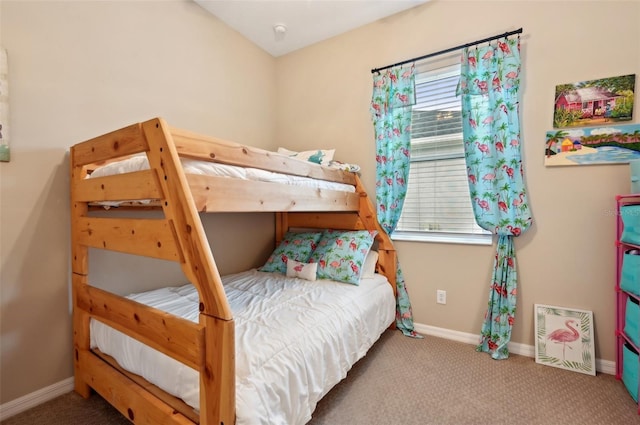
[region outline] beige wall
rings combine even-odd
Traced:
[[[368,109],[371,88],[370,69],[523,26],[524,76],[522,115],[525,165],[535,226],[517,240],[520,280],[519,313],[512,340],[533,345],[533,303],[545,303],[593,310],[595,315],[598,357],[613,361],[614,297],[614,240],[613,194],[629,190],[627,166],[605,166],[545,169],[542,159],[544,133],[551,128],[551,108],[555,84],[630,73],[640,73],[640,3],[631,2],[539,2],[469,2],[473,12],[462,13],[463,2],[434,0],[420,7],[275,60],[187,0],[140,2],[0,1],[0,43],[9,51],[11,96],[12,162],[0,164],[0,255],[1,325],[0,404],[72,376],[69,304],[68,148],[71,144],[124,125],[160,115],[172,125],[268,148],[280,145],[295,148],[336,146],[338,159],[361,164],[366,187],[374,188],[373,134]],[[477,334],[486,303],[493,249],[488,247],[397,242],[418,323]],[[223,272],[249,267],[270,249],[264,229],[272,224],[270,216],[255,215],[247,219],[225,215],[205,220],[212,223],[214,254]],[[115,269],[111,255],[92,261],[92,269],[124,279],[137,269],[134,263]],[[448,305],[435,305],[435,289],[448,290]],[[157,273],[167,277],[164,267],[152,267]],[[246,243],[257,235],[265,243]],[[249,226],[250,232],[235,232]]]
[[[1,326],[0,403],[4,403],[72,376],[71,324],[69,309],[69,265],[68,148],[74,143],[155,115],[164,117],[171,125],[263,147],[273,146],[275,123],[275,60],[195,4],[185,0],[149,2],[141,1],[88,2],[68,1],[1,1],[0,44],[8,50],[11,118],[11,163],[0,163],[0,254]],[[224,221],[210,237],[220,270],[226,272],[249,268],[272,247],[273,215],[257,215],[246,220],[224,216],[206,218],[206,222]],[[165,264],[145,269],[145,275],[133,275],[137,268],[133,263],[115,264],[111,256],[99,257],[99,251],[91,263],[92,270],[136,286],[162,277],[164,282],[171,282]]]
[[[615,266],[613,197],[630,189],[628,165],[618,165],[563,168],[545,168],[543,161],[545,132],[552,129],[552,107],[557,84],[640,72],[640,2],[548,2],[540,1],[468,2],[435,0],[423,5],[281,58],[277,62],[278,96],[277,141],[292,147],[336,146],[338,160],[360,163],[365,185],[373,195],[375,172],[373,131],[369,114],[372,69],[523,27],[523,82],[521,111],[524,165],[535,225],[516,241],[519,275],[518,313],[512,336],[513,342],[534,345],[533,304],[540,303],[592,310],[596,327],[596,357],[614,361],[614,274]],[[396,242],[411,297],[415,321],[422,324],[475,334],[479,333],[487,301],[494,247],[408,242]],[[447,305],[438,305],[435,301],[436,289],[447,290]],[[634,122],[639,122],[637,105]]]

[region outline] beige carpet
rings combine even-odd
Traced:
[[[387,331],[370,351],[367,356],[355,365],[346,379],[335,387],[318,405],[310,425],[433,424],[441,425],[488,424],[531,425],[538,424],[623,425],[640,424],[637,406],[621,382],[611,375],[599,374],[596,377],[536,364],[532,358],[513,355],[507,360],[495,361],[485,354],[474,352],[474,346],[433,337],[420,340],[404,337],[399,331]],[[42,405],[3,421],[2,425],[44,424],[49,425],[122,425],[130,423],[96,394],[86,401],[72,392]]]

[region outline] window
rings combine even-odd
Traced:
[[[491,234],[478,226],[475,221],[470,198],[463,145],[462,122],[460,99],[455,94],[460,75],[460,65],[454,65],[420,72],[416,75],[416,103],[413,108],[412,123],[411,160],[407,194],[399,222],[392,238],[399,240],[411,240],[491,244]]]

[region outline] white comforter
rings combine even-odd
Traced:
[[[186,158],[180,158],[185,174],[193,174],[224,177],[246,180],[270,182],[321,189],[350,192],[355,192],[355,187],[352,185],[292,175],[282,174],[250,167],[243,167]],[[92,178],[145,170],[150,168],[146,155],[142,154],[120,161],[114,162],[94,170],[90,177]]]
[[[234,314],[236,333],[236,404],[237,424],[255,424],[284,425],[303,424],[309,421],[318,401],[336,384],[345,377],[352,365],[363,356],[393,320],[395,315],[395,302],[391,288],[384,277],[377,275],[372,279],[362,279],[359,286],[325,280],[311,281],[288,278],[280,274],[250,271],[223,277],[226,294]],[[197,410],[199,406],[199,379],[196,371],[92,319],[91,328],[91,345],[114,357],[122,367],[143,377],[171,394],[181,398]],[[179,287],[167,288],[129,296],[133,299],[196,322],[198,318],[198,295],[192,284]]]

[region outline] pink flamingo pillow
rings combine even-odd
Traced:
[[[318,264],[317,277],[320,279],[328,279],[358,285],[360,280],[364,263],[373,243],[377,232],[364,230],[360,231],[350,231],[326,230],[308,261]]]
[[[287,264],[289,260],[293,260],[301,262],[308,262],[309,258],[316,247],[323,233],[321,232],[287,232],[278,247],[272,253],[267,261],[259,270],[266,272],[276,272],[286,274],[287,270]]]

